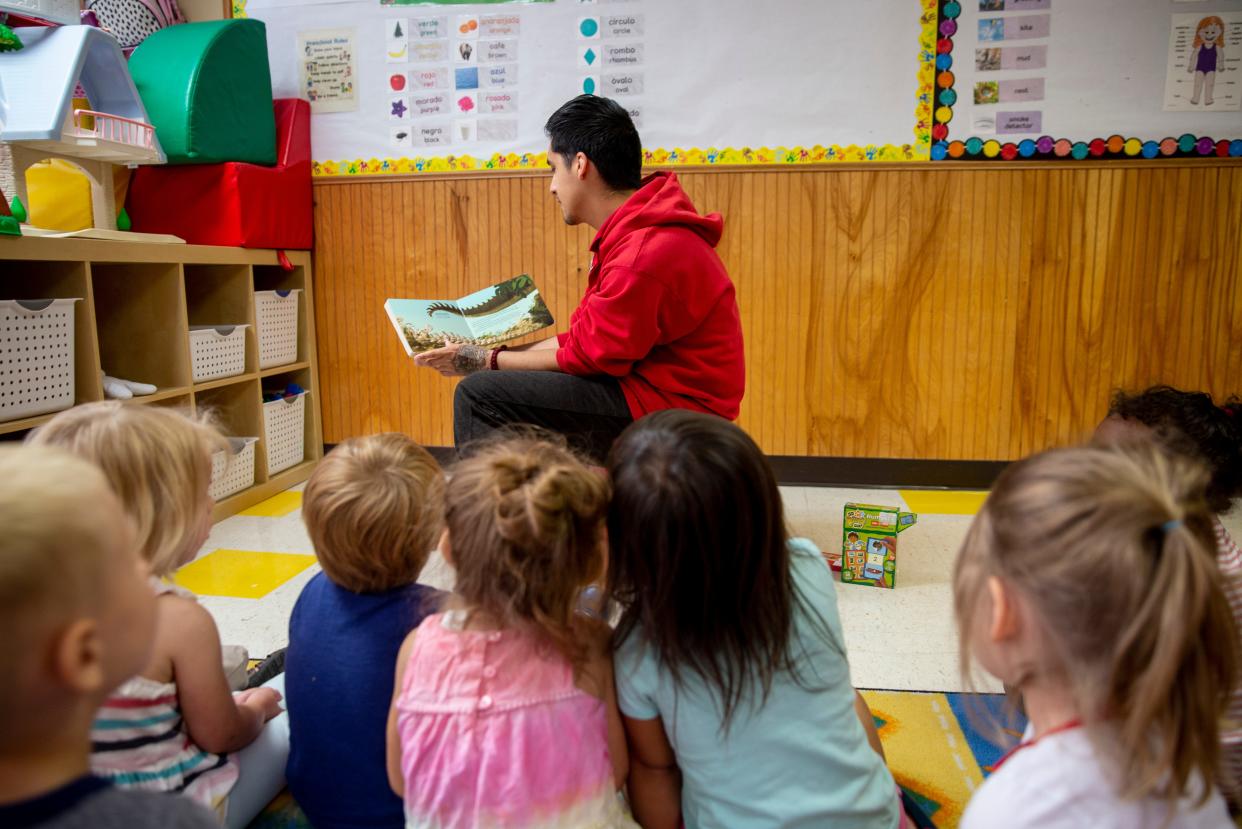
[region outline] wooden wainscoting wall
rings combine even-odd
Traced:
[[[1111,390],[1162,382],[1219,393],[1242,392],[1242,164],[1210,161],[1192,163],[1110,163],[1009,167],[936,165],[682,172],[679,177],[701,212],[720,211],[727,222],[720,252],[737,286],[746,340],[748,383],[739,423],[774,455],[1002,461],[1084,437],[1104,413]],[[386,297],[454,298],[523,271],[534,275],[562,330],[584,287],[592,230],[565,226],[541,176],[510,174],[392,180],[316,181],[315,258],[324,437],[328,443],[381,430],[402,430],[427,445],[452,445],[452,382],[411,365],[381,308]]]

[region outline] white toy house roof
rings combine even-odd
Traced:
[[[2,103],[0,139],[61,154],[121,164],[162,163],[166,160],[134,84],[119,45],[112,36],[95,27],[76,25],[50,28],[22,29],[23,49],[0,54],[0,73],[4,78],[6,101]],[[92,109],[79,115],[73,109],[72,100],[75,87],[81,83]]]

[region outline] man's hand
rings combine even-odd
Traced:
[[[488,369],[490,353],[488,349],[473,344],[451,343],[443,347],[415,355],[414,360],[417,365],[430,367],[447,377],[462,376]]]

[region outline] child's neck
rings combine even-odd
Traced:
[[[1052,730],[1063,727],[1080,719],[1081,713],[1067,683],[1046,679],[1033,679],[1021,687],[1022,700],[1033,731],[1034,738],[1038,738]]]
[[[500,630],[504,627],[494,615],[467,602],[459,596],[454,596],[448,606],[449,610],[458,612],[463,614],[466,620],[463,629],[471,631],[493,631]]]
[[[91,711],[67,713],[53,733],[43,734],[28,747],[0,753],[0,805],[15,803],[46,794],[89,773],[90,738],[89,731],[93,715]]]

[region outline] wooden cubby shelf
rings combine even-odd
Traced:
[[[280,374],[299,371],[310,367],[310,361],[300,361],[280,366],[269,367],[260,371],[260,377],[265,378]]]
[[[74,388],[76,404],[104,399],[101,373],[156,385],[156,393],[131,399],[130,404],[177,407],[208,416],[221,431],[230,436],[257,437],[254,485],[217,502],[213,515],[215,521],[230,516],[306,479],[323,452],[314,323],[312,272],[309,252],[287,252],[293,270],[281,268],[275,251],[198,246],[23,237],[0,239],[0,299],[75,298]],[[274,475],[268,475],[262,399],[264,385],[293,382],[310,392],[305,405],[305,460]],[[255,291],[300,289],[297,362],[260,370],[254,298]],[[244,372],[194,383],[189,326],[231,326],[246,325]],[[0,440],[17,440],[55,415],[47,414],[0,423]]]
[[[194,392],[199,393],[226,386],[247,382],[251,382],[258,376],[253,372],[249,372],[242,374],[221,378],[194,384]]]
[[[179,398],[188,398],[191,393],[191,388],[187,386],[160,388],[150,395],[136,396],[125,402],[133,405],[166,404]]]

